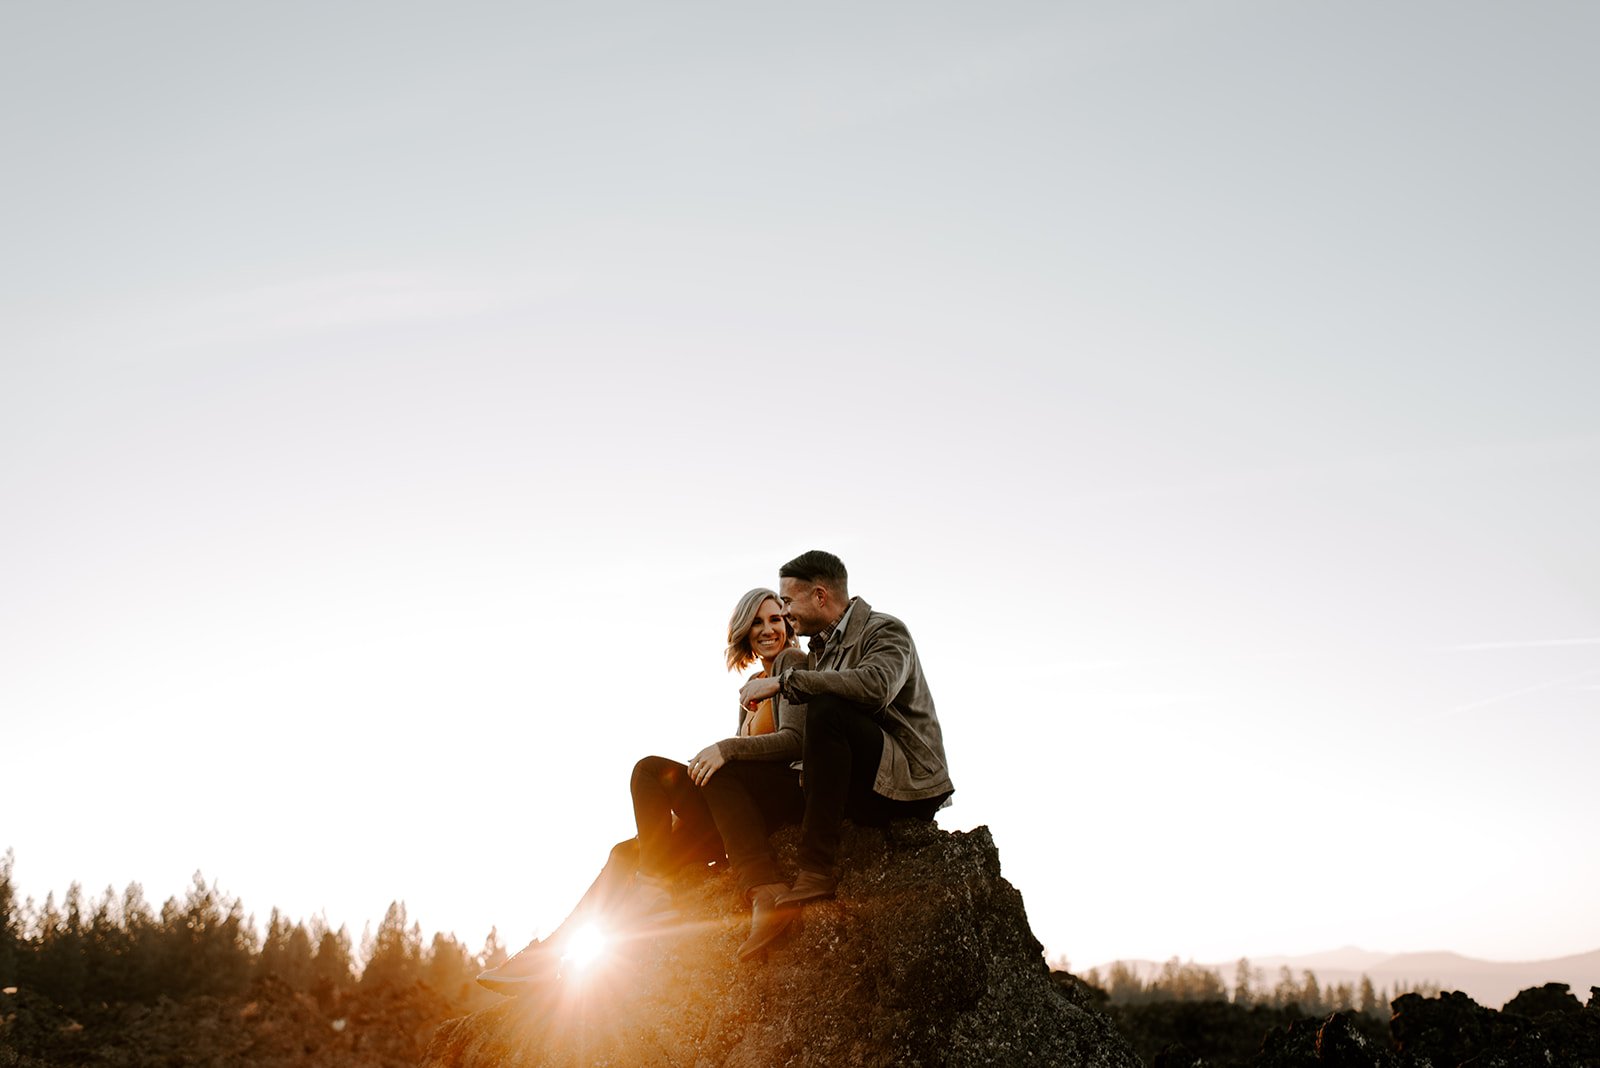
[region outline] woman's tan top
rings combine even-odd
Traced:
[[[772,698],[762,700],[755,709],[749,711],[741,724],[738,735],[742,737],[770,734],[776,729],[776,720]],[[763,670],[751,678],[769,678],[767,671]]]

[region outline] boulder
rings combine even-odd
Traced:
[[[849,1066],[854,1065],[957,1066],[1030,1063],[1108,1068],[1140,1068],[1138,1060],[1107,1018],[1053,984],[1018,891],[1002,877],[997,849],[987,828],[952,834],[925,822],[900,822],[885,830],[846,826],[837,899],[810,904],[764,959],[736,964],[735,952],[749,930],[749,906],[737,898],[729,875],[703,869],[687,871],[674,884],[677,923],[621,945],[586,970],[485,1011],[440,1025],[423,1061],[425,1068],[544,1068],[548,1066]],[[775,834],[780,866],[792,875],[799,831],[790,827]]]
[[[1264,1035],[1259,1053],[1251,1062],[1252,1068],[1298,1068],[1316,1063],[1317,1034],[1321,1025],[1319,1020],[1312,1018],[1302,1018],[1291,1022],[1286,1028],[1270,1030]]]
[[[1326,1017],[1317,1033],[1315,1051],[1317,1064],[1326,1068],[1390,1068],[1395,1061],[1387,1046],[1376,1043],[1349,1012],[1336,1012]]]
[[[1516,1014],[1532,1019],[1550,1012],[1564,1013],[1581,1011],[1583,1005],[1570,991],[1569,984],[1553,982],[1523,990],[1503,1006],[1503,1012]]]
[[[1506,1043],[1463,1063],[1462,1068],[1600,1068],[1600,1006],[1592,996],[1589,1004],[1574,1011],[1569,1009],[1543,1013]]]
[[[1404,1064],[1427,1065],[1452,1068],[1483,1052],[1509,1043],[1527,1024],[1521,1017],[1504,1015],[1479,1005],[1463,992],[1444,991],[1431,1000],[1415,993],[1407,993],[1392,1001],[1391,1036]]]

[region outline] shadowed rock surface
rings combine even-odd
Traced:
[[[124,1003],[103,1007],[80,1022],[48,1000],[25,990],[10,994],[0,991],[0,1068],[406,1068],[415,1064],[439,1018],[439,996],[419,984],[387,987],[344,998],[336,1007],[326,1007],[271,975],[254,981],[244,994],[223,998],[201,995],[178,1001],[163,997],[151,1004]]]
[[[764,962],[735,963],[735,952],[749,930],[749,908],[736,899],[730,876],[707,871],[686,873],[675,887],[680,923],[668,932],[636,940],[582,977],[440,1026],[423,1062],[427,1068],[539,1068],[558,1065],[745,1066],[751,1068],[870,1065],[943,1066],[1034,1064],[1137,1068],[1140,1063],[1107,1018],[1058,991],[1027,923],[1021,895],[1002,877],[998,854],[987,828],[952,834],[927,823],[905,822],[884,831],[846,827],[838,900],[809,905]],[[780,864],[792,875],[798,834],[791,827],[776,836]]]
[[[1580,1007],[1562,983],[1523,991],[1512,1003],[1529,1010],[1551,1006],[1535,1018],[1513,1012],[1499,1013],[1479,1005],[1460,992],[1446,992],[1433,999],[1409,993],[1391,1003],[1395,1013],[1390,1022],[1393,1051],[1377,1045],[1349,1015],[1337,1012],[1322,1020],[1304,1019],[1268,1033],[1250,1068],[1600,1068],[1600,988],[1593,989],[1588,1005]]]
[[[1402,995],[1391,1003],[1394,1013],[1390,1023],[1391,1035],[1404,1063],[1423,1063],[1455,1066],[1489,1049],[1506,1045],[1521,1031],[1525,1023],[1520,1017],[1500,1015],[1495,1010],[1480,1006],[1464,993],[1445,991],[1436,998],[1425,998],[1415,992]]]
[[[1572,994],[1568,984],[1551,982],[1539,987],[1524,990],[1507,1002],[1502,1011],[1535,1019],[1550,1012],[1563,1013],[1582,1011],[1583,1004]]]

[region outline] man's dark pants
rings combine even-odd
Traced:
[[[867,707],[830,695],[815,695],[807,702],[804,753],[804,784],[805,804],[799,860],[800,868],[832,876],[840,842],[842,820],[847,815],[859,825],[884,826],[892,819],[932,819],[947,794],[914,801],[893,800],[876,793],[873,788],[885,744],[885,735]]]

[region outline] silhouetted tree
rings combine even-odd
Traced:
[[[1365,1016],[1376,1018],[1387,1015],[1386,1011],[1387,1005],[1380,1002],[1370,977],[1363,973],[1360,980],[1358,1009]]]
[[[1249,1006],[1254,1000],[1252,976],[1252,970],[1248,958],[1241,957],[1236,964],[1233,997],[1234,1003],[1243,1006]]]
[[[125,1000],[152,1001],[162,993],[162,978],[159,968],[159,949],[161,938],[157,917],[146,899],[141,884],[132,881],[124,890],[117,913],[123,934],[125,953],[121,970]]]
[[[390,904],[376,932],[364,946],[365,962],[361,980],[363,986],[388,984],[400,985],[414,981],[418,978],[422,954],[420,927],[407,928],[405,904],[397,901]]]
[[[474,977],[479,969],[477,962],[452,935],[436,933],[425,954],[421,972],[422,980],[437,993],[454,1002],[462,1002],[472,990]]]
[[[1324,1010],[1324,998],[1314,972],[1306,969],[1303,973],[1303,981],[1298,999],[1301,1009],[1309,1015],[1317,1016],[1322,1014]]]
[[[325,920],[320,917],[313,919],[310,933],[316,941],[316,949],[313,958],[311,992],[324,1007],[334,1003],[353,985],[351,940],[347,928],[342,925],[337,932],[329,930]]]
[[[297,923],[291,926],[277,908],[273,908],[269,917],[268,927],[256,963],[256,972],[260,975],[275,975],[297,990],[309,990],[312,979],[313,953],[309,935],[303,924]]]
[[[164,904],[161,918],[160,987],[175,996],[193,993],[230,994],[242,991],[249,980],[256,939],[253,930],[247,927],[240,902],[221,894],[214,885],[208,885],[201,872],[196,871],[189,891],[181,904],[175,897]]]
[[[1113,1004],[1139,1004],[1147,1000],[1146,987],[1134,969],[1123,961],[1116,961],[1110,967],[1108,977],[1103,985]]]
[[[313,975],[314,952],[309,934],[303,922],[297,922],[290,932],[282,966],[282,977],[296,989],[304,991],[309,990]]]
[[[65,899],[65,910],[56,906],[53,892],[48,895],[38,922],[31,969],[24,969],[24,979],[63,1006],[79,1006],[83,998],[86,969],[80,886],[75,882],[69,886]]]
[[[479,960],[483,968],[492,968],[504,962],[509,956],[506,948],[499,940],[497,928],[492,926],[486,938],[484,946],[479,955]]]
[[[1213,971],[1192,963],[1183,963],[1174,957],[1165,962],[1160,972],[1150,985],[1147,992],[1151,999],[1160,1000],[1195,1001],[1226,1000],[1226,990],[1221,980]]]
[[[18,981],[18,956],[21,940],[21,918],[16,906],[15,888],[12,879],[14,868],[14,853],[9,847],[0,861],[0,987],[15,985]]]
[[[1280,967],[1280,974],[1272,994],[1272,1007],[1281,1009],[1297,1004],[1302,988],[1294,979],[1291,970],[1285,965]]]
[[[95,901],[87,927],[84,948],[86,972],[85,995],[89,1001],[113,1001],[126,999],[126,970],[130,955],[127,932],[118,914],[120,906],[118,895],[113,887],[107,886],[101,897]]]

